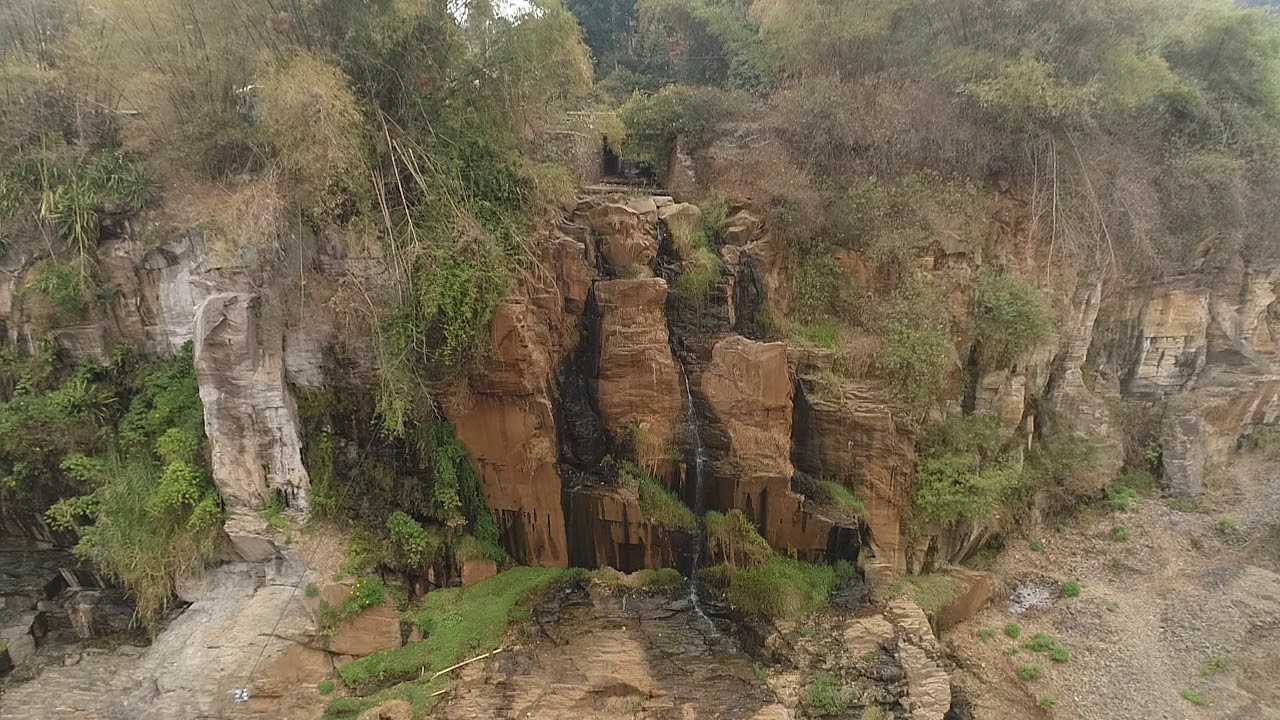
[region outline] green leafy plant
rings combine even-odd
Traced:
[[[334,681],[326,679],[319,682],[316,687],[319,694],[325,696],[332,694],[335,688]]]
[[[1239,531],[1239,525],[1237,521],[1230,516],[1223,516],[1218,519],[1218,526],[1223,532],[1230,533],[1235,533]]]
[[[806,686],[802,695],[802,702],[807,710],[814,715],[836,717],[843,715],[847,709],[849,704],[847,694],[832,674],[828,672],[821,672],[816,674]]]
[[[830,594],[836,588],[837,578],[835,569],[828,565],[817,565],[775,556],[758,565],[736,567],[725,563],[702,570],[702,577],[709,585],[721,589],[730,603],[746,612],[773,618],[792,619],[801,617],[826,605]]]
[[[988,628],[984,628],[979,631],[979,638],[984,641],[987,641],[991,639],[995,636],[995,631]]]
[[[1051,661],[1059,663],[1065,663],[1069,661],[1070,655],[1070,651],[1068,647],[1059,643],[1053,643],[1049,650]]]
[[[1194,500],[1181,498],[1172,498],[1165,501],[1168,508],[1178,512],[1185,513],[1196,513],[1198,509]]]
[[[54,260],[49,260],[42,264],[30,287],[45,299],[64,317],[73,319],[81,316],[87,308],[89,297],[89,287],[88,280],[84,272],[72,265]]]
[[[1038,701],[1038,706],[1042,709],[1049,710],[1056,706],[1056,700],[1049,696],[1042,696]]]
[[[1202,676],[1207,677],[1225,672],[1232,668],[1236,664],[1234,659],[1229,653],[1219,653],[1211,657],[1205,664],[1201,672]]]
[[[1200,706],[1205,704],[1205,701],[1200,694],[1190,689],[1183,689],[1180,694],[1186,700],[1194,705]]]
[[[1031,550],[1035,552],[1041,552],[1044,547],[1043,541],[1037,539],[1033,539],[1029,545]]]
[[[1019,678],[1025,681],[1032,681],[1040,679],[1044,673],[1038,664],[1028,664],[1017,667],[1017,674]]]
[[[315,583],[308,583],[305,589],[304,593],[307,598],[316,597],[319,595],[320,591],[318,587]]]
[[[730,567],[742,565],[759,565],[769,560],[773,555],[773,549],[759,533],[754,524],[739,510],[735,509],[722,514],[716,511],[710,511],[704,516],[709,554],[725,563]]]
[[[1007,623],[1003,630],[1004,634],[1011,639],[1017,639],[1021,633],[1021,627],[1016,623]]]
[[[1079,596],[1083,590],[1082,584],[1075,580],[1068,580],[1062,584],[1062,592],[1065,597],[1072,598]]]
[[[983,269],[977,273],[977,292],[975,298],[975,317],[977,336],[984,360],[994,366],[1006,366],[1048,336],[1052,330],[1052,315],[1049,307],[1041,295],[1033,288],[1010,275]]]
[[[1126,540],[1128,536],[1128,531],[1125,525],[1121,524],[1115,524],[1112,529],[1112,538],[1117,541],[1121,542]]]
[[[1036,652],[1048,652],[1053,644],[1052,640],[1046,633],[1037,633],[1033,638],[1026,646],[1029,649]]]

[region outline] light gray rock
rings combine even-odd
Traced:
[[[1161,442],[1163,473],[1162,484],[1168,495],[1181,498],[1193,498],[1199,494],[1203,486],[1205,463],[1205,423],[1199,416],[1182,410],[1179,403],[1172,408],[1173,412],[1166,417],[1161,427]]]
[[[246,559],[271,557],[275,551],[253,533],[253,518],[278,492],[286,506],[305,512],[308,505],[309,477],[302,462],[296,403],[285,375],[280,326],[261,321],[257,296],[243,293],[224,293],[211,296],[202,303],[196,314],[194,362],[204,408],[206,431],[210,440],[213,478],[228,511],[228,533]]]

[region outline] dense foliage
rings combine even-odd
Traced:
[[[120,583],[136,598],[138,620],[151,623],[170,601],[175,580],[198,571],[213,554],[222,519],[221,501],[209,480],[202,410],[189,346],[176,358],[162,362],[144,362],[122,348],[108,367],[86,363],[70,370],[61,364],[47,342],[26,358],[6,345],[3,358],[4,398],[0,405],[0,502],[42,506],[60,496],[45,515],[52,529],[77,531],[80,538],[74,552]]]
[[[989,416],[962,416],[949,419],[923,437],[918,446],[917,485],[914,503],[914,521],[927,526],[945,526],[968,520],[980,520],[996,514],[1021,484],[1023,477],[1021,469],[1003,454],[1002,439],[998,421]]]

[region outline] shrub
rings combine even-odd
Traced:
[[[708,551],[711,556],[719,559],[732,568],[742,564],[757,565],[764,563],[773,556],[773,549],[760,534],[752,522],[740,510],[734,509],[723,514],[716,511],[709,511],[704,517],[708,543]]]
[[[710,249],[704,245],[694,247],[683,264],[680,272],[674,279],[672,291],[684,301],[700,307],[720,279],[721,271],[719,257]]]
[[[1083,590],[1083,586],[1077,580],[1070,580],[1063,583],[1062,588],[1063,595],[1068,598],[1073,598],[1079,596]]]
[[[910,407],[919,412],[941,393],[945,382],[945,372],[953,363],[954,350],[947,336],[939,329],[913,327],[903,324],[894,324],[884,337],[881,352],[877,359],[877,366],[890,380],[894,393]]]
[[[627,130],[623,145],[626,156],[648,166],[661,175],[665,173],[677,139],[682,137],[692,149],[704,144],[714,123],[725,120],[740,110],[740,102],[728,93],[712,88],[670,85],[651,95],[637,93],[620,108],[619,116]]]
[[[1190,689],[1183,689],[1180,694],[1185,699],[1194,705],[1200,706],[1205,704],[1205,702],[1201,695]]]
[[[1021,635],[1021,627],[1016,623],[1007,623],[1003,630],[1004,634],[1008,637],[1015,640]]]
[[[684,583],[684,578],[679,571],[673,568],[662,568],[660,569],[644,569],[636,572],[636,586],[641,589],[661,589],[679,586]]]
[[[438,560],[443,547],[443,539],[437,530],[428,530],[413,518],[402,511],[395,511],[388,517],[385,526],[387,532],[386,547],[382,560],[388,567],[402,571],[420,570]]]
[[[992,366],[1005,366],[1046,338],[1052,330],[1052,313],[1042,296],[1032,287],[1007,274],[998,274],[985,269],[978,272],[975,315],[976,321],[976,337],[984,360]]]
[[[743,611],[778,619],[796,619],[825,606],[837,582],[835,569],[828,565],[815,565],[784,557],[773,557],[762,564],[744,567],[735,567],[725,564],[705,569],[704,576],[708,583],[720,587],[729,601]]]
[[[33,473],[46,462],[66,474],[56,481],[66,486],[67,478],[82,484],[83,495],[62,500],[50,508],[45,516],[53,528],[80,531],[75,554],[121,585],[136,600],[138,622],[149,626],[170,602],[176,580],[197,573],[214,554],[222,522],[221,500],[209,480],[203,453],[190,452],[192,440],[204,438],[202,409],[189,344],[175,359],[145,364],[123,351],[110,368],[85,365],[61,386],[48,389],[50,378],[37,385],[29,373],[10,403],[0,403],[0,463]],[[163,457],[173,459],[165,465],[157,461]],[[119,407],[127,397],[128,409]]]
[[[1069,648],[1063,644],[1053,643],[1049,649],[1050,657],[1053,662],[1062,663],[1068,662],[1070,654]]]
[[[1050,637],[1044,633],[1037,633],[1033,638],[1025,647],[1035,652],[1048,652],[1052,646],[1053,643]]]
[[[636,479],[640,510],[645,520],[667,528],[694,532],[697,527],[697,519],[693,512],[672,492],[663,487],[658,481],[648,474],[640,474]]]
[[[1026,664],[1018,667],[1017,672],[1018,677],[1025,681],[1031,681],[1040,679],[1043,673],[1040,666],[1036,664]]]
[[[924,522],[945,526],[964,520],[980,519],[996,513],[1015,489],[1021,484],[1022,475],[1015,467],[998,464],[984,467],[979,459],[969,454],[953,453],[938,457],[922,459],[917,466],[917,487],[915,501],[915,517]]]
[[[49,259],[41,265],[30,287],[41,295],[62,317],[69,319],[79,318],[87,308],[89,297],[89,282],[86,272],[70,264]]]
[[[319,682],[316,687],[319,694],[323,696],[331,695],[335,688],[334,681],[326,679]]]
[[[351,617],[369,608],[382,604],[386,600],[387,588],[381,578],[374,577],[360,579],[353,585],[350,595],[343,601],[342,612],[345,617]]]
[[[846,693],[832,674],[828,672],[818,672],[804,689],[802,701],[807,711],[817,716],[828,716],[837,717],[843,715],[848,708],[849,702]]]
[[[1136,493],[1132,488],[1120,486],[1114,486],[1107,489],[1107,498],[1115,510],[1122,512],[1133,512],[1136,508]]]
[[[491,560],[497,562],[501,562],[507,559],[507,554],[499,545],[490,541],[481,540],[471,535],[467,535],[460,538],[455,542],[453,554],[456,561],[460,563],[472,560]]]

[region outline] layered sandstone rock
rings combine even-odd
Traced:
[[[712,421],[728,436],[728,455],[716,466],[716,507],[741,509],[759,526],[764,537],[777,548],[790,547],[802,552],[820,552],[827,549],[832,523],[805,510],[802,497],[790,489],[794,471],[790,458],[793,398],[785,343],[758,343],[737,335],[716,342],[710,362],[701,375],[701,390],[713,415]]]
[[[660,277],[631,280],[615,280],[596,282],[595,298],[599,313],[597,366],[593,386],[596,405],[606,429],[616,440],[631,435],[642,464],[652,464],[669,457],[684,415],[684,392],[679,368],[671,353],[665,310],[668,285]]]
[[[639,505],[636,491],[624,488],[587,487],[570,491],[568,497],[571,565],[581,567],[611,567],[622,572],[631,572],[648,568],[677,567],[680,563],[681,555],[688,545],[689,534],[667,529],[646,521]]]
[[[902,542],[900,522],[909,506],[914,486],[914,435],[906,418],[888,396],[886,390],[869,380],[849,380],[834,384],[806,382],[807,391],[797,401],[795,458],[801,470],[816,477],[823,477],[845,484],[866,503],[871,546],[877,559],[901,570],[906,568],[906,548]]]
[[[599,251],[614,273],[622,276],[635,277],[651,276],[659,251],[655,223],[657,212],[656,204],[649,200],[651,207],[636,208],[625,204],[608,203],[585,207],[579,215],[599,241]]]

